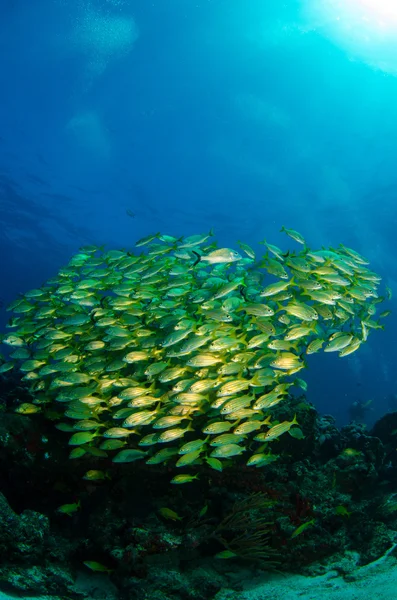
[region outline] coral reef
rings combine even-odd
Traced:
[[[282,420],[284,411],[295,411],[305,437],[302,441],[286,435],[279,439],[279,459],[261,468],[232,464],[220,472],[203,466],[203,477],[188,486],[168,486],[170,466],[159,465],[148,468],[141,461],[125,467],[102,457],[86,456],[84,470],[105,464],[109,477],[103,480],[88,481],[81,478],[74,465],[64,454],[54,429],[49,425],[48,440],[26,448],[28,441],[34,439],[39,416],[1,413],[0,419],[9,436],[0,435],[0,472],[9,474],[3,479],[0,512],[1,588],[16,592],[57,594],[66,598],[89,597],[95,586],[111,585],[104,597],[143,600],[147,598],[177,599],[214,597],[221,589],[239,590],[241,577],[248,578],[263,569],[314,574],[326,573],[331,567],[348,576],[355,565],[365,565],[384,555],[395,543],[397,528],[397,489],[391,473],[397,466],[393,443],[386,433],[384,441],[373,434],[381,429],[378,422],[370,432],[353,423],[339,431],[328,417],[324,418],[300,398],[289,397],[275,415]],[[59,512],[60,505],[78,500],[81,506],[70,514]],[[328,423],[331,442],[324,453],[324,422]],[[93,563],[106,570],[95,573],[85,565]],[[57,455],[56,467],[45,455]]]
[[[16,593],[45,593],[67,598],[114,598],[138,600],[205,599],[227,590],[238,593],[242,579],[264,570],[320,573],[336,563],[341,572],[350,573],[353,564],[366,565],[393,549],[397,527],[396,453],[394,439],[397,418],[394,413],[379,421],[371,432],[355,422],[339,430],[332,415],[320,415],[305,399],[306,382],[295,375],[306,367],[305,355],[323,349],[343,357],[359,349],[373,329],[382,328],[378,306],[384,298],[378,296],[379,277],[368,269],[364,258],[342,245],[338,250],[309,251],[299,233],[287,229],[288,235],[305,247],[299,252],[284,252],[264,241],[267,252],[258,262],[251,247],[239,244],[246,257],[229,248],[216,248],[211,234],[178,240],[157,234],[139,241],[136,246],[148,246],[147,254],[83,248],[58,275],[39,289],[28,292],[12,304],[11,332],[1,339],[12,354],[0,364],[0,538],[0,586]]]

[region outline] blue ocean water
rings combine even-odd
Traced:
[[[390,4],[365,1],[311,0],[95,0],[4,0],[0,5],[0,231],[1,331],[10,317],[4,307],[19,294],[43,284],[84,244],[105,244],[110,248],[131,248],[139,237],[158,231],[178,236],[207,232],[213,227],[220,244],[233,247],[239,239],[261,250],[257,243],[264,238],[286,249],[293,244],[280,230],[283,225],[300,231],[313,248],[346,244],[364,255],[393,291],[396,278],[396,181],[395,166],[397,115],[397,51],[392,28],[397,19]],[[369,405],[367,416],[369,424],[395,406],[395,350],[396,326],[393,312],[382,331],[373,332],[359,351],[343,359],[323,353],[309,358],[307,398],[322,412],[333,414],[341,425],[349,419],[349,407],[358,400]]]

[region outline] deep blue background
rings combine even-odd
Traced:
[[[1,0],[0,15],[0,297],[6,305],[20,293],[40,285],[66,262],[82,243],[106,244],[110,247],[131,247],[139,237],[155,231],[181,236],[205,232],[214,227],[220,244],[231,246],[239,239],[253,244],[264,238],[287,249],[290,240],[278,231],[283,224],[303,232],[311,248],[344,243],[363,253],[392,289],[396,281],[397,105],[397,50],[390,46],[390,61],[382,60],[389,39],[379,40],[371,58],[371,44],[366,40],[364,49],[354,45],[357,39],[343,40],[346,28],[362,34],[360,22],[344,15],[340,32],[335,17],[340,1],[199,0]],[[309,383],[308,399],[343,422],[347,420],[347,408],[355,399],[372,400],[370,421],[387,410],[396,391],[395,317],[392,313],[385,332],[374,332],[360,351],[343,360],[327,353],[311,357],[305,377]],[[4,327],[9,314],[0,309],[0,330]]]

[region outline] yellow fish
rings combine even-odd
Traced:
[[[105,471],[97,470],[88,470],[83,477],[83,479],[90,481],[96,481],[100,480],[111,479],[110,478],[109,474],[104,472]]]
[[[58,507],[57,512],[71,516],[79,510],[81,505],[80,501],[76,502],[78,503],[65,504]]]
[[[288,229],[283,226],[281,229],[281,232],[285,232],[290,238],[299,243],[303,245],[305,245],[305,241],[302,235],[296,231],[292,229]]]
[[[164,507],[165,508],[160,508],[158,511],[160,515],[166,519],[176,521],[180,521],[184,518],[182,517],[181,517],[174,511],[168,508]]]
[[[93,571],[98,572],[111,573],[113,570],[96,561],[84,561],[83,564],[88,568]]]
[[[199,475],[197,473],[196,475],[180,474],[181,475],[176,475],[171,481],[172,484],[181,484],[188,483],[196,479],[198,479]]]
[[[25,415],[32,414],[40,412],[40,407],[31,403],[21,403],[15,410],[16,413]]]
[[[313,526],[315,522],[315,520],[314,518],[302,524],[292,533],[291,538],[292,539],[298,536],[309,527]]]
[[[209,264],[218,264],[231,263],[236,262],[241,260],[242,258],[240,254],[234,250],[227,248],[221,248],[213,251],[206,255],[200,255],[194,251],[193,252],[197,257],[195,264],[199,262],[206,262]]]
[[[296,414],[291,422],[285,421],[276,425],[271,428],[265,433],[260,434],[253,439],[260,441],[268,442],[278,438],[283,434],[289,431],[292,426],[300,424],[296,421]]]

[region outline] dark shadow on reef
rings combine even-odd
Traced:
[[[39,415],[21,415],[14,412],[15,404],[30,400],[28,392],[13,377],[5,374],[0,381],[0,589],[21,594],[53,594],[65,599],[84,598],[183,600],[216,598],[222,589],[240,590],[241,580],[260,570],[273,569],[310,574],[326,572],[330,565],[343,572],[342,558],[347,551],[358,552],[360,564],[366,564],[379,558],[394,544],[397,527],[397,412],[386,414],[370,431],[354,422],[338,431],[332,416],[322,416],[303,398],[291,398],[273,413],[280,422],[295,413],[303,435],[301,440],[285,434],[276,442],[278,459],[261,468],[247,467],[243,458],[219,472],[202,465],[198,467],[199,478],[187,485],[170,486],[170,467],[143,463],[119,464],[91,454],[75,460],[68,459],[64,439],[49,420]],[[99,470],[106,473],[105,479],[83,480],[84,472]]]

